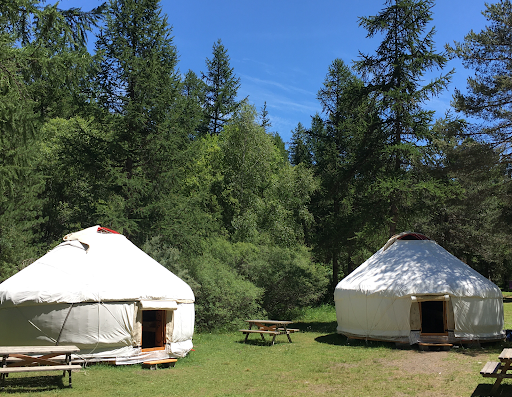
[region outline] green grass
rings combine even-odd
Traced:
[[[38,396],[256,396],[266,395],[298,396],[399,396],[470,396],[479,387],[486,387],[493,381],[480,377],[479,371],[487,360],[495,360],[505,344],[494,344],[483,348],[467,349],[462,347],[446,352],[421,352],[415,349],[407,350],[396,349],[393,344],[361,341],[349,341],[344,337],[336,334],[336,320],[333,306],[324,307],[305,310],[293,326],[302,330],[292,335],[293,344],[288,343],[284,335],[278,336],[276,345],[272,346],[261,343],[258,335],[250,335],[248,344],[243,343],[243,335],[237,332],[229,333],[196,334],[194,338],[194,350],[185,358],[179,359],[175,367],[153,371],[144,369],[139,365],[113,367],[101,365],[92,366],[73,374],[73,389],[66,388],[67,378],[49,375],[33,376],[10,374],[3,391],[5,395],[21,396],[33,391]],[[505,316],[511,318],[512,303],[506,303]],[[506,380],[503,385],[506,390],[512,390],[511,382]]]

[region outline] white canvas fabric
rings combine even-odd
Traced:
[[[453,337],[468,340],[499,339],[503,337],[503,314],[502,293],[498,287],[431,240],[397,240],[386,245],[340,282],[337,286],[334,294],[339,332],[351,336],[384,340],[407,341],[417,341],[417,337],[411,338],[411,332],[418,330],[411,329],[411,305],[415,302],[427,300],[448,300],[453,311]]]
[[[172,329],[167,331],[166,350],[169,356],[185,356],[191,348],[194,325],[194,294],[186,283],[142,251],[122,235],[98,233],[99,225],[67,236],[64,242],[30,265],[0,284],[0,339],[3,345],[75,344],[80,348],[82,357],[111,358],[142,357],[140,346],[140,323],[136,326],[138,310],[166,310]],[[172,346],[177,343],[176,354],[172,350]]]

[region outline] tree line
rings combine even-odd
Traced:
[[[246,99],[237,98],[241,82],[220,39],[214,42],[203,72],[180,71],[172,30],[157,0],[112,0],[91,11],[65,10],[33,0],[15,0],[0,4],[0,190],[0,281],[9,277],[58,244],[65,234],[98,224],[118,231],[191,285],[197,297],[197,324],[200,329],[231,328],[244,318],[260,315],[292,317],[304,307],[331,300],[334,286],[396,233],[407,230],[424,233],[494,282],[505,287],[512,276],[510,229],[512,213],[510,174],[510,43],[512,7],[508,0],[486,6],[485,15],[490,25],[479,33],[470,32],[461,43],[453,43],[440,52],[435,50],[431,0],[387,0],[379,13],[358,20],[370,37],[378,35],[383,39],[374,54],[361,54],[351,66],[339,58],[332,61],[317,95],[323,111],[312,116],[310,126],[297,124],[288,147],[272,128],[266,104],[258,110]],[[476,73],[468,81],[467,93],[455,91],[452,111],[436,120],[425,104],[447,88],[454,71],[443,71],[450,57],[458,57]],[[87,35],[96,32],[94,53],[87,51]],[[440,72],[440,76],[424,83],[427,72]],[[480,124],[467,122],[464,117],[479,118]]]

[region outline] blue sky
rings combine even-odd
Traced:
[[[270,130],[278,133],[286,143],[290,140],[292,131],[300,122],[308,128],[312,116],[322,110],[315,96],[323,84],[329,65],[338,57],[350,65],[358,59],[359,53],[372,54],[376,49],[381,39],[366,39],[366,31],[359,26],[358,17],[377,14],[384,6],[384,0],[314,0],[271,0],[248,1],[244,0],[197,0],[173,1],[163,0],[160,4],[172,28],[174,39],[180,58],[179,68],[182,73],[192,70],[197,74],[206,71],[205,60],[211,58],[213,43],[220,39],[227,50],[235,73],[241,79],[240,98],[249,97],[249,101],[260,111],[265,101],[272,125]],[[477,32],[485,27],[486,21],[481,12],[486,9],[484,1],[468,0],[443,0],[434,5],[432,26],[436,27],[435,39],[437,50],[442,51],[445,44],[463,40],[464,36],[472,29]],[[467,76],[474,72],[466,70],[458,60],[451,60],[444,72],[455,68],[455,75],[447,91],[424,105],[441,117],[449,108],[454,88],[465,90]],[[103,3],[99,0],[60,0],[60,8],[80,7],[85,11]]]

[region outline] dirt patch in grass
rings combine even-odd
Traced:
[[[445,351],[429,352],[405,351],[401,357],[396,360],[394,360],[383,364],[394,367],[398,367],[399,371],[406,374],[440,374],[450,369],[451,365],[448,360],[449,352]]]

